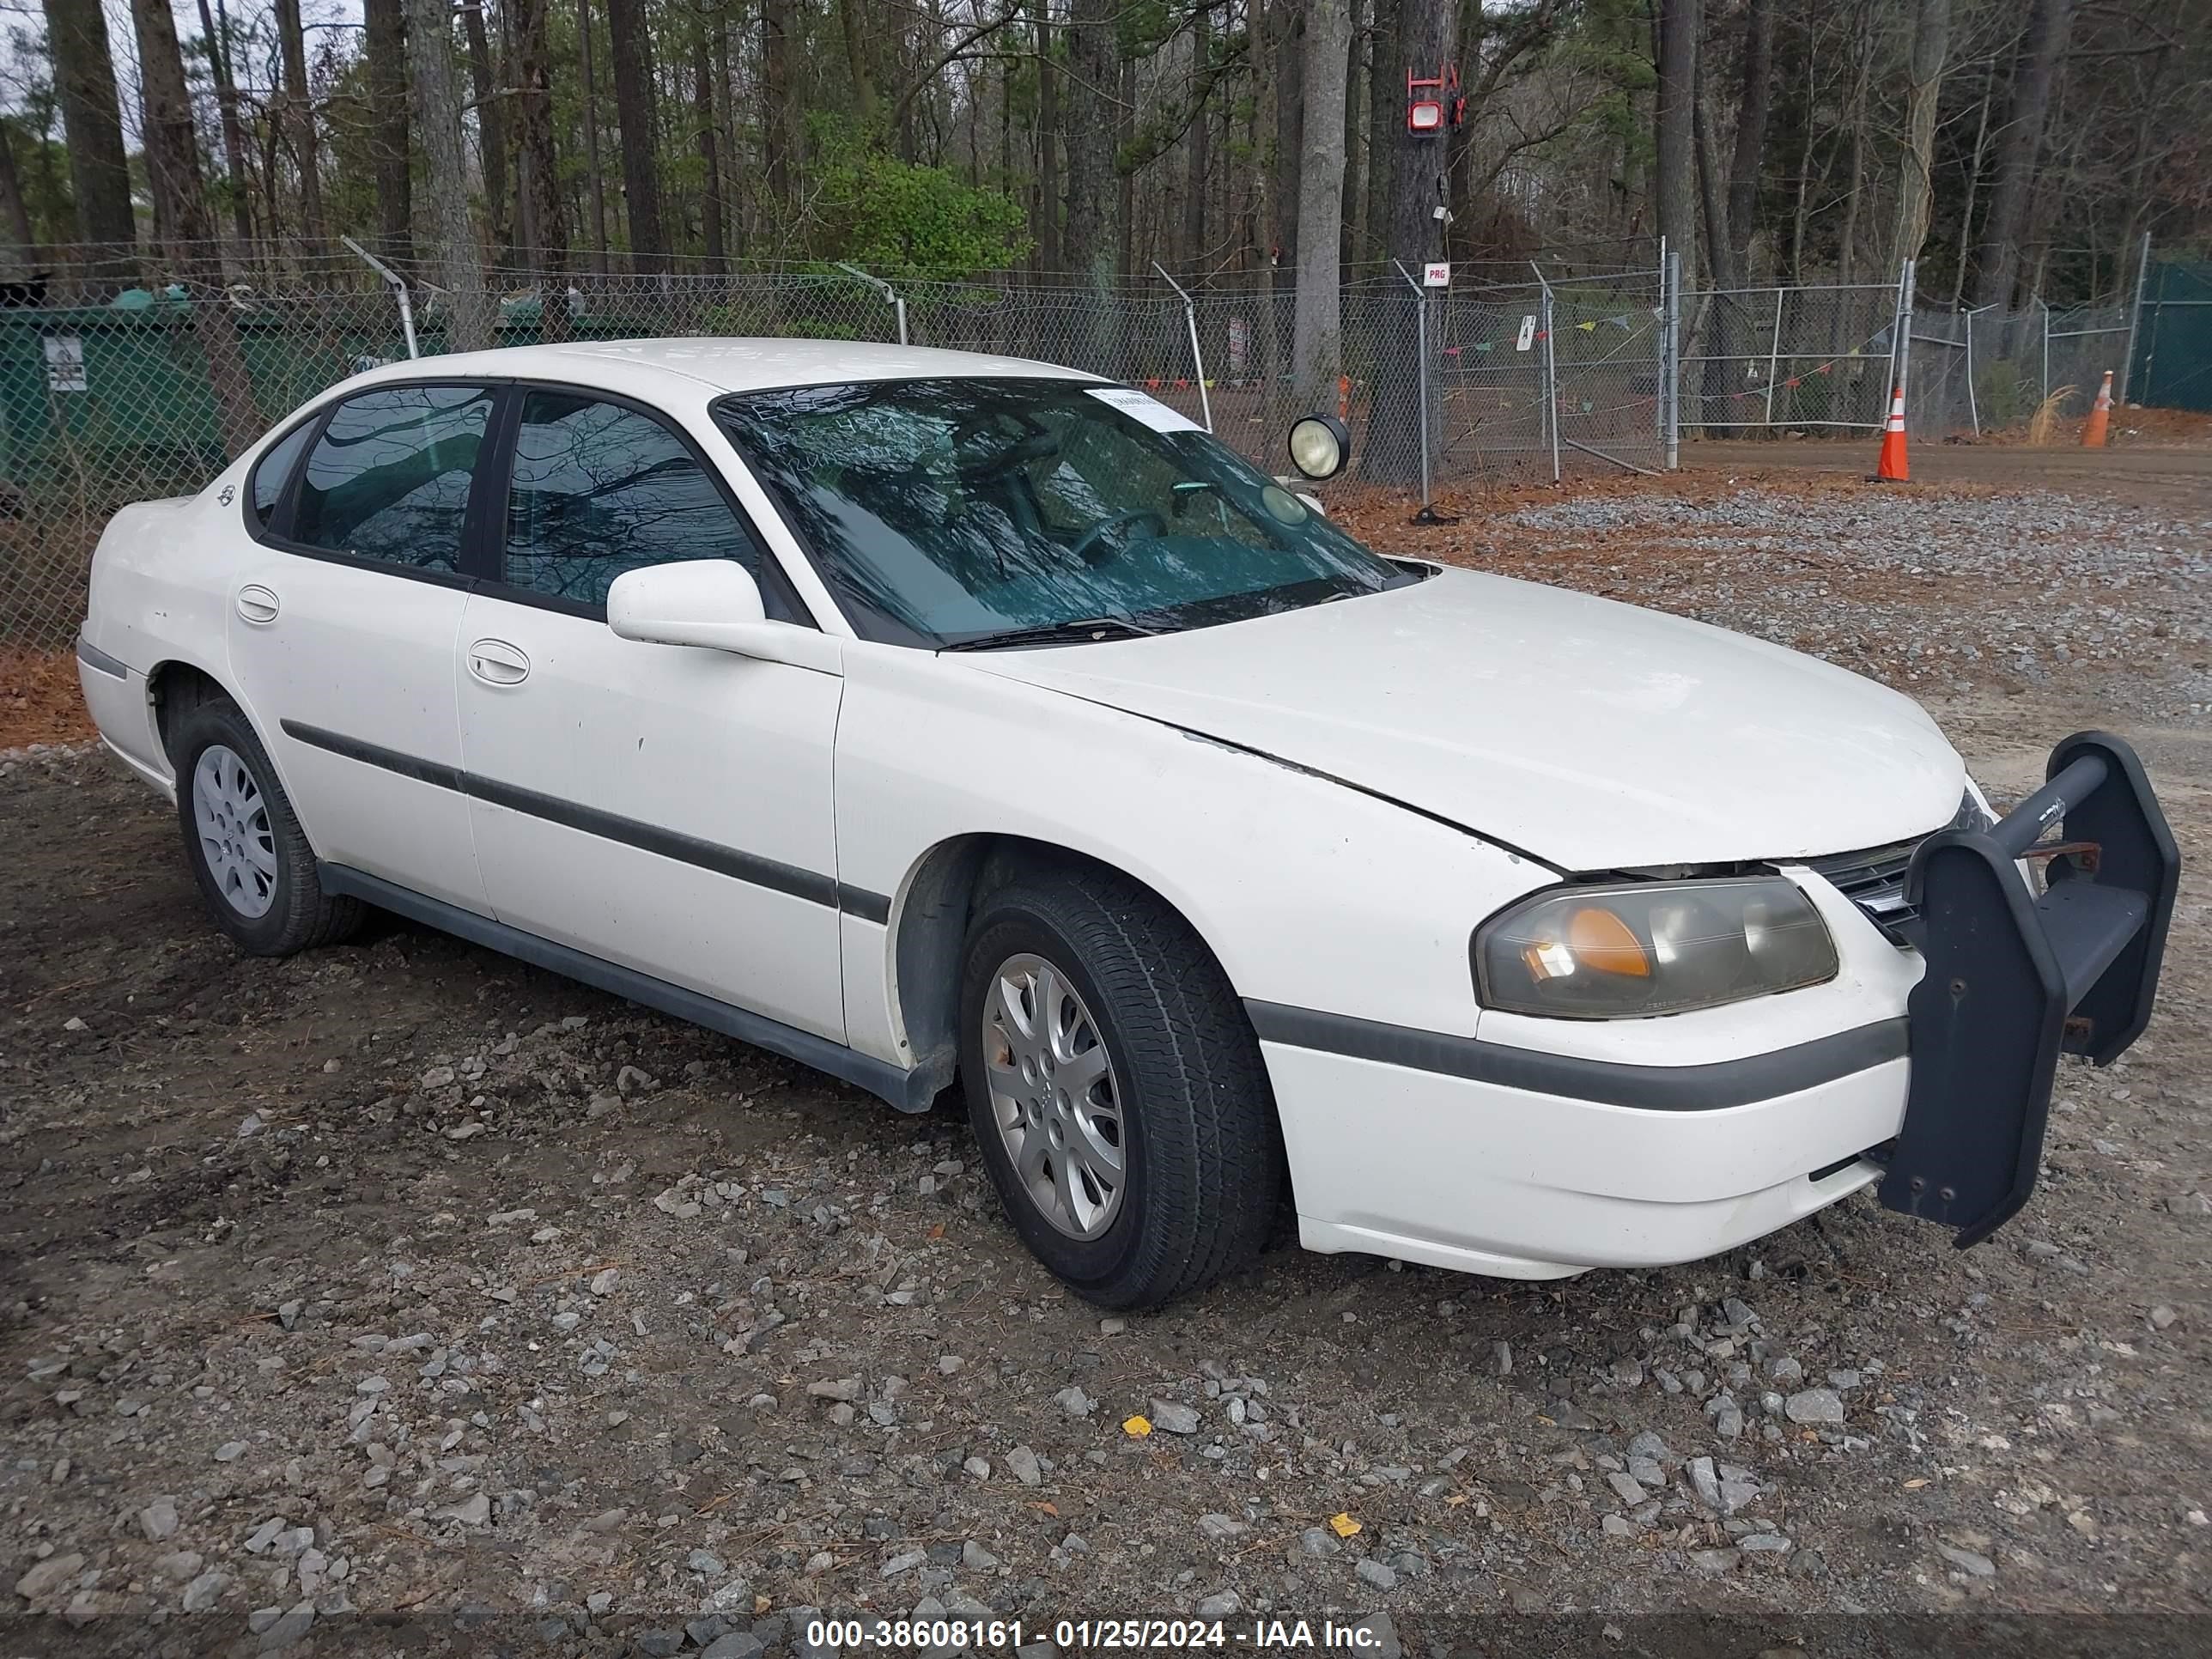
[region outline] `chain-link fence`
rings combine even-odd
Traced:
[[[0,642],[63,645],[82,615],[87,561],[106,518],[127,501],[198,490],[240,444],[349,374],[409,355],[437,356],[476,331],[501,346],[657,337],[807,337],[908,343],[1066,363],[1144,386],[1271,471],[1285,470],[1282,444],[1290,422],[1314,404],[1343,417],[1353,431],[1356,477],[1400,486],[1661,463],[1663,369],[1655,271],[1516,287],[1423,289],[1400,278],[1348,283],[1342,293],[1342,374],[1334,385],[1298,389],[1293,374],[1294,297],[1287,271],[1186,291],[1162,277],[1103,289],[1016,282],[883,283],[860,271],[775,269],[623,275],[494,270],[470,329],[429,264],[401,263],[408,311],[372,268],[349,253],[212,258],[189,289],[140,256],[71,262],[72,276],[0,305]]]
[[[2046,399],[2057,398],[2059,414],[2079,414],[2094,397],[2106,369],[2119,374],[2125,359],[2132,313],[2127,306],[2056,310],[2037,302],[2022,310],[1900,311],[1900,294],[1911,305],[1911,290],[1895,283],[1846,286],[1770,288],[1704,293],[1686,303],[1680,375],[1683,429],[1710,437],[1867,431],[1881,426],[1903,368],[1908,429],[1932,439],[2024,427]],[[1900,324],[1910,336],[1899,365]]]

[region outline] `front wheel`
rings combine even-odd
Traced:
[[[973,1129],[1016,1231],[1042,1262],[1085,1300],[1111,1309],[1153,1308],[1207,1285],[1255,1255],[1273,1222],[1283,1185],[1283,1161],[1272,1097],[1255,1036],[1220,967],[1184,920],[1150,891],[1109,872],[1078,867],[1020,876],[984,896],[969,931],[962,998],[962,1073]]]

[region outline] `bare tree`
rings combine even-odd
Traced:
[[[708,19],[702,15],[695,19],[692,33],[693,106],[695,139],[704,172],[701,204],[703,252],[708,270],[720,271],[726,268],[720,163],[713,91],[714,82]]]
[[[1385,247],[1394,264],[1408,268],[1418,276],[1422,264],[1439,257],[1444,230],[1437,211],[1447,204],[1449,147],[1445,135],[1411,133],[1401,109],[1395,111]],[[1376,482],[1403,483],[1418,477],[1421,451],[1419,376],[1429,374],[1431,365],[1412,355],[1418,319],[1414,308],[1427,301],[1407,289],[1393,355],[1414,372],[1377,375],[1372,396],[1368,447],[1361,476]],[[1432,76],[1453,61],[1456,46],[1458,11],[1452,0],[1400,0],[1398,19],[1401,56],[1424,79]]]
[[[514,236],[509,222],[508,141],[507,123],[485,21],[485,0],[463,0],[456,8],[462,17],[477,128],[487,225],[492,246],[503,250],[510,247]]]
[[[547,0],[512,0],[515,46],[517,94],[514,122],[528,224],[527,258],[543,275],[541,292],[541,338],[550,342],[568,337],[567,281],[568,241],[559,183],[558,160],[553,136]]]
[[[1194,265],[1205,257],[1206,247],[1206,196],[1211,162],[1210,127],[1206,102],[1212,86],[1210,73],[1213,49],[1211,9],[1204,4],[1194,10],[1190,79],[1192,111],[1182,210],[1182,258]]]
[[[2025,228],[2054,71],[2065,52],[2073,18],[2073,0],[2033,0],[2019,49],[2007,122],[2000,135],[1996,180],[1983,239],[1977,254],[1976,304],[1999,307],[2010,303],[2019,270],[2021,234]]]
[[[408,35],[412,107],[430,179],[441,183],[432,193],[435,251],[431,264],[446,293],[450,315],[449,338],[457,350],[480,349],[491,344],[492,331],[481,258],[465,193],[441,182],[465,178],[459,98],[452,61],[452,13],[448,0],[409,0]],[[159,6],[165,0],[134,0],[134,3]]]
[[[230,198],[234,233],[241,245],[252,240],[252,222],[244,158],[244,143],[237,89],[231,69],[227,15],[219,8],[210,9],[210,0],[198,0],[210,76],[216,88],[220,125],[224,149],[227,187]]]
[[[622,140],[624,198],[633,270],[658,273],[669,268],[669,248],[662,218],[652,44],[641,0],[607,0],[617,119]]]
[[[311,256],[322,252],[327,234],[320,188],[317,126],[309,83],[299,0],[275,0],[283,68],[285,125],[298,167],[301,214],[304,236]]]
[[[771,199],[781,210],[788,210],[792,202],[792,161],[797,146],[791,51],[793,0],[762,0],[762,95],[764,106],[761,118],[763,167]]]
[[[1948,54],[1952,0],[1917,0],[1905,109],[1905,138],[1898,157],[1895,225],[1891,241],[1890,265],[1896,269],[1904,259],[1917,258],[1927,236],[1933,191],[1933,158],[1941,91]]]
[[[157,230],[167,263],[192,297],[195,336],[206,363],[226,454],[235,457],[260,435],[262,423],[237,329],[214,252],[191,102],[170,0],[131,0],[143,100],[142,136]]]
[[[1657,27],[1657,83],[1655,110],[1656,225],[1671,253],[1680,253],[1684,288],[1694,292],[1697,283],[1698,203],[1695,121],[1698,86],[1698,58],[1702,24],[1702,0],[1659,0]]]
[[[94,275],[127,276],[137,234],[130,174],[122,134],[116,80],[101,0],[44,0],[55,83],[63,118],[79,240],[92,246]]]
[[[1351,24],[1348,0],[1307,0],[1302,99],[1305,110],[1301,146],[1299,234],[1294,327],[1295,377],[1298,398],[1304,407],[1334,408],[1337,380],[1343,368],[1340,314],[1340,234],[1346,167],[1345,103]]]
[[[1068,24],[1066,264],[1085,283],[1097,291],[1103,303],[1087,308],[1086,318],[1097,338],[1103,337],[1104,291],[1109,288],[1115,264],[1118,195],[1115,182],[1114,88],[1116,75],[1115,0],[1072,0]],[[1103,370],[1095,345],[1084,366]]]
[[[367,72],[380,239],[391,255],[404,261],[412,258],[411,145],[409,124],[406,54],[406,14],[404,0],[365,0]]]
[[[600,152],[598,97],[594,68],[593,34],[590,0],[577,0],[579,37],[579,64],[583,95],[583,122],[586,162],[586,173],[592,267],[599,275],[606,274],[609,239]]]

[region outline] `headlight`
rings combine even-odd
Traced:
[[[1474,951],[1480,999],[1486,1007],[1532,1015],[1584,1018],[1634,1018],[1699,1009],[1817,983],[1834,976],[1838,961],[1827,928],[1811,901],[1792,883],[1778,876],[1553,889],[1533,896],[1484,923],[1475,935]]]

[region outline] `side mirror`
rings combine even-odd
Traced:
[[[775,655],[775,637],[789,631],[787,624],[768,623],[759,588],[752,575],[732,560],[717,558],[661,564],[629,571],[616,578],[607,594],[607,618],[611,630],[620,638],[643,642],[697,647],[745,655]]]

